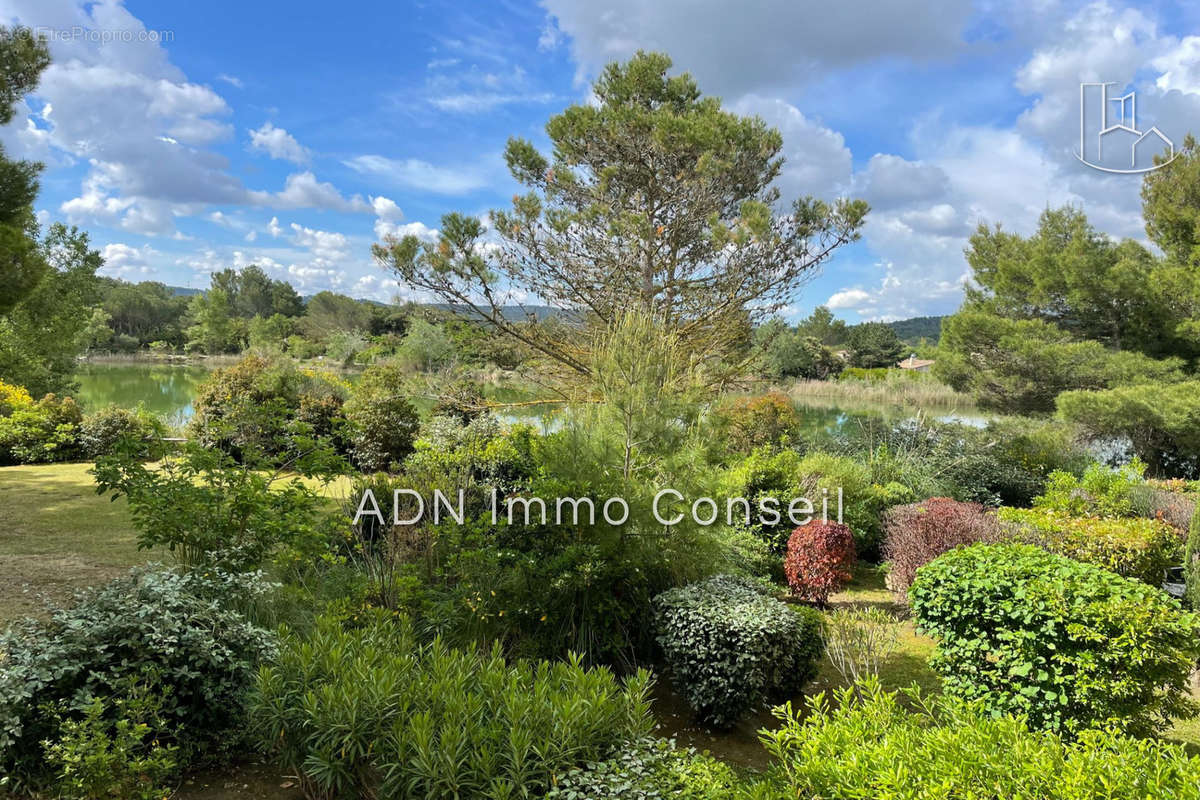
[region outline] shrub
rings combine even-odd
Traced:
[[[1159,589],[1126,579],[1105,570],[1027,545],[978,545],[953,550],[920,569],[908,593],[918,626],[939,641],[930,663],[941,674],[947,694],[980,701],[989,712],[1026,716],[1032,727],[1070,734],[1111,725],[1135,734],[1149,733],[1169,725],[1172,717],[1193,715],[1194,703],[1187,698],[1188,679],[1200,655],[1200,618],[1180,611],[1178,604]]]
[[[795,692],[816,675],[816,661],[821,656],[820,614],[812,609],[791,607],[768,595],[753,581],[727,576],[717,576],[655,597],[655,632],[676,686],[702,722],[720,727],[728,727],[765,700]]]
[[[400,392],[402,373],[393,363],[371,366],[364,372],[345,406],[350,444],[350,455],[356,466],[365,471],[390,471],[413,450],[414,440],[419,428],[419,419],[416,409]]]
[[[328,482],[344,465],[327,449],[316,445],[279,460],[236,463],[231,455],[188,441],[179,457],[148,467],[137,450],[120,449],[117,453],[100,458],[93,469],[99,494],[109,493],[112,499],[127,496],[140,550],[165,545],[183,564],[213,566],[236,571],[254,570],[281,545],[297,548],[320,548],[325,544],[329,526],[337,523],[317,513],[325,498],[304,478],[315,478]]]
[[[1085,516],[1128,517],[1134,514],[1137,495],[1144,486],[1143,476],[1145,467],[1136,457],[1131,463],[1119,468],[1113,468],[1097,463],[1090,464],[1081,478],[1064,471],[1056,471],[1049,474],[1043,494],[1034,499],[1034,507],[1059,511],[1076,517]]]
[[[1140,516],[1161,520],[1182,532],[1189,530],[1190,521],[1197,508],[1197,497],[1193,493],[1161,488],[1147,482],[1135,496],[1134,503],[1134,510]]]
[[[47,394],[40,400],[28,406],[18,406],[7,416],[0,416],[0,465],[46,463],[68,461],[78,458],[81,454],[78,444],[79,426],[82,420],[82,412],[72,398]]]
[[[605,669],[587,670],[574,658],[567,662],[505,662],[499,651],[453,650],[439,640],[419,645],[404,617],[364,619],[362,626],[346,631],[334,619],[321,619],[308,639],[286,633],[277,662],[260,668],[251,709],[254,730],[263,747],[299,779],[308,797],[406,797],[471,799],[542,796],[560,774],[583,761],[607,759],[623,742],[649,733],[649,674],[641,670],[622,684]]]
[[[753,508],[759,508],[760,501],[766,498],[777,498],[786,503],[787,498],[799,495],[796,479],[802,456],[794,450],[784,450],[778,451],[764,447],[755,450],[728,470],[726,477],[728,486],[724,493],[730,497],[745,497]],[[792,527],[783,508],[779,522],[773,525],[758,521],[747,527],[752,534],[762,540],[776,556],[785,552],[788,537]]]
[[[851,570],[855,559],[854,539],[849,527],[843,524],[814,520],[796,528],[790,537],[784,566],[787,581],[793,595],[802,599],[824,605],[829,595],[843,587],[852,577]]]
[[[156,688],[167,746],[178,746],[182,762],[213,748],[234,744],[244,721],[244,701],[257,661],[273,652],[273,638],[222,603],[253,592],[258,580],[137,570],[81,597],[72,607],[55,611],[47,621],[22,621],[0,636],[0,652],[5,654],[4,670],[0,671],[0,773],[12,775],[18,785],[35,785],[47,779],[45,742],[65,741],[64,747],[95,732],[87,728],[88,707],[95,697],[136,704],[137,696],[128,692],[131,680]],[[85,727],[63,727],[72,720]]]
[[[930,458],[938,467],[946,492],[958,500],[992,506],[1007,505],[1028,506],[1036,495],[1042,492],[1048,475],[1054,471],[1080,472],[1091,460],[1079,443],[1073,427],[1053,420],[1038,421],[1023,417],[991,420],[983,430],[965,425],[940,425],[935,427],[936,443]]]
[[[250,355],[232,366],[215,370],[198,388],[193,404],[194,414],[188,426],[191,436],[205,446],[220,448],[240,459],[245,453],[273,454],[288,451],[297,435],[333,438],[342,403],[348,391],[347,384],[332,375],[299,368],[292,360]]]
[[[162,452],[161,439],[167,435],[166,425],[156,416],[141,407],[133,410],[111,405],[84,417],[79,430],[79,443],[88,458],[93,459],[112,453],[121,439],[128,439],[139,443],[143,455],[148,458],[158,458]]]
[[[1123,386],[1102,391],[1068,391],[1057,397],[1058,416],[1079,424],[1094,436],[1130,437],[1135,453],[1151,466],[1153,474],[1195,478],[1200,476],[1200,426],[1195,425],[1200,411],[1200,381],[1192,380],[1178,383],[1145,381],[1140,385]]]
[[[828,516],[849,526],[854,533],[856,552],[865,559],[877,558],[882,537],[881,514],[886,507],[911,498],[903,485],[895,484],[881,485],[873,482],[870,468],[851,457],[816,451],[805,456],[796,467],[797,474],[795,494],[812,500],[818,518],[822,517],[823,502],[828,499]]]
[[[16,409],[27,408],[33,404],[32,396],[23,387],[6,383],[0,379],[0,417],[6,417],[12,414]]]
[[[1009,536],[1027,544],[1034,544],[1050,552],[1100,566],[1119,575],[1157,587],[1162,586],[1166,569],[1180,563],[1181,543],[1179,536],[1172,527],[1157,519],[1135,518],[1076,518],[1054,510],[1001,508],[997,513]]]
[[[808,714],[797,714],[789,705],[775,711],[783,725],[761,734],[765,746],[774,758],[773,779],[752,794],[758,800],[779,800],[801,798],[887,798],[891,800],[946,800],[950,798],[1019,798],[1026,800],[1110,800],[1114,798],[1154,798],[1164,800],[1194,800],[1200,780],[1200,758],[1189,757],[1183,746],[1129,738],[1109,732],[1083,732],[1075,743],[1047,733],[1032,731],[1018,718],[997,715],[944,698],[903,697],[882,691],[877,681],[869,681],[858,694],[851,687],[837,691],[832,702],[822,694],[808,700]]]
[[[47,762],[56,772],[56,796],[65,800],[91,800],[95,798],[116,797],[131,800],[160,800],[172,793],[164,784],[177,768],[178,747],[161,743],[170,735],[161,713],[161,699],[151,691],[133,684],[125,696],[106,701],[95,697],[83,709],[83,719],[68,719],[62,723],[60,738],[46,747]]]
[[[674,742],[660,739],[646,738],[634,742],[624,748],[615,756],[603,762],[592,762],[566,772],[546,796],[547,800],[725,800],[733,795],[738,785],[738,778],[732,767],[706,754],[699,754],[692,750],[675,749]]]
[[[1000,527],[995,518],[979,504],[959,502],[948,498],[931,498],[922,502],[894,507],[886,513],[885,522],[886,539],[883,553],[888,563],[888,585],[903,602],[917,569],[946,552],[959,546],[981,542],[994,542],[1000,538]]]
[[[1200,611],[1200,508],[1198,508],[1191,520],[1185,554],[1185,564],[1186,598],[1191,609]]]
[[[716,436],[724,441],[728,450],[737,453],[747,453],[762,446],[793,446],[800,443],[801,418],[791,400],[781,392],[773,391],[759,396],[739,397],[722,404],[716,412]]]

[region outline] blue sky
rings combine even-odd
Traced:
[[[545,119],[570,103],[587,101],[589,81],[604,64],[641,48],[665,50],[707,90],[740,112],[758,114],[782,130],[788,162],[779,184],[785,195],[860,196],[873,206],[863,240],[836,255],[787,310],[794,318],[825,302],[850,321],[951,312],[960,302],[966,238],[981,221],[1028,233],[1045,207],[1074,202],[1108,234],[1142,238],[1137,177],[1099,172],[1078,162],[1079,82],[1103,80],[1137,91],[1140,129],[1155,124],[1176,143],[1200,126],[1200,11],[1192,4],[928,1],[920,3],[675,0],[559,0],[462,3],[349,2],[335,3],[0,0],[0,19],[51,31],[54,61],[37,92],[0,136],[9,153],[47,164],[38,210],[43,222],[66,221],[87,229],[106,257],[106,274],[204,288],[212,270],[257,263],[307,294],[326,289],[380,299],[413,296],[370,261],[370,245],[389,232],[433,236],[441,215],[453,209],[479,215],[507,203],[515,188],[500,159],[507,136],[523,135],[543,144]]]

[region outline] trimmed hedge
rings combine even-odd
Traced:
[[[947,698],[910,698],[881,690],[876,680],[858,687],[837,690],[832,702],[823,696],[808,699],[809,712],[801,716],[788,707],[776,711],[784,725],[761,736],[776,762],[769,779],[752,794],[754,800],[795,800],[799,798],[886,798],[890,800],[998,800],[1113,800],[1117,798],[1153,798],[1157,800],[1197,800],[1200,796],[1200,758],[1189,756],[1183,746],[1126,737],[1107,732],[1085,731],[1073,743],[1053,734],[1031,731],[1018,717],[993,715]]]
[[[1174,528],[1161,520],[1142,518],[1077,518],[1055,510],[1001,508],[998,515],[1010,536],[1021,542],[1036,545],[1050,552],[1102,567],[1121,576],[1134,579],[1159,588],[1163,585],[1165,570],[1179,564],[1182,544]]]
[[[996,542],[1000,537],[1000,528],[994,515],[987,512],[981,504],[956,501],[950,498],[934,497],[919,503],[896,506],[886,512],[884,524],[886,534],[884,556],[888,564],[888,586],[903,601],[918,568],[956,547],[979,542]]]
[[[855,550],[853,534],[848,526],[840,523],[813,520],[794,529],[789,540],[784,564],[787,581],[793,595],[804,600],[824,605],[829,595],[845,586],[852,578],[851,570],[855,561]]]
[[[1188,680],[1200,656],[1200,616],[1184,612],[1163,591],[1116,575],[1104,569],[1023,544],[979,545],[953,550],[920,569],[908,593],[918,627],[939,641],[930,665],[941,674],[947,694],[981,702],[992,713],[1025,715],[1032,727],[1067,733],[1112,725],[1134,734],[1152,733],[1168,726],[1172,718],[1195,715],[1196,704],[1188,698]]]
[[[701,722],[719,727],[730,726],[764,701],[793,693],[814,677],[822,650],[820,613],[812,609],[790,606],[772,597],[751,580],[723,575],[660,594],[655,600],[655,628],[658,642],[670,668],[676,690],[685,697]]]

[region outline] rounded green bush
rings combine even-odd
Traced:
[[[941,674],[947,694],[980,701],[992,712],[1024,715],[1032,727],[1071,734],[1086,729],[1113,726],[1135,734],[1151,733],[1169,726],[1171,718],[1195,715],[1196,705],[1188,696],[1188,679],[1200,656],[1200,617],[1185,612],[1161,590],[1084,563],[1028,545],[979,545],[953,550],[918,570],[908,595],[919,628],[939,641],[931,665]]]
[[[769,698],[785,696],[798,690],[816,675],[816,663],[822,654],[821,615],[812,608],[790,606],[771,596],[751,580],[723,575],[661,594],[655,600],[655,629],[658,641],[673,676],[675,687],[687,700],[702,722],[720,727],[729,726]]]

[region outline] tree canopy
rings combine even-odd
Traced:
[[[0,145],[0,314],[5,314],[31,293],[46,273],[48,266],[38,244],[38,228],[33,211],[33,204],[39,189],[38,176],[42,168],[40,163],[10,160]],[[42,73],[49,63],[49,51],[43,38],[34,36],[27,27],[0,27],[0,124],[8,124],[12,120],[16,103],[35,88]]]
[[[524,138],[510,138],[505,153],[507,168],[528,193],[515,196],[510,210],[492,212],[487,221],[457,213],[443,217],[439,240],[430,244],[412,236],[388,239],[374,247],[374,256],[410,286],[461,306],[570,371],[591,372],[589,327],[611,328],[632,307],[655,315],[671,334],[678,334],[693,361],[728,365],[745,358],[750,323],[771,316],[836,248],[857,238],[868,206],[861,201],[800,198],[785,210],[774,182],[782,166],[782,135],[759,118],[725,111],[717,98],[703,96],[690,75],[668,75],[671,59],[658,53],[639,53],[628,62],[609,65],[593,86],[594,102],[575,104],[550,119],[545,129],[553,148],[547,156]],[[533,324],[509,319],[502,306],[522,300],[548,304],[564,311],[556,324]]]

